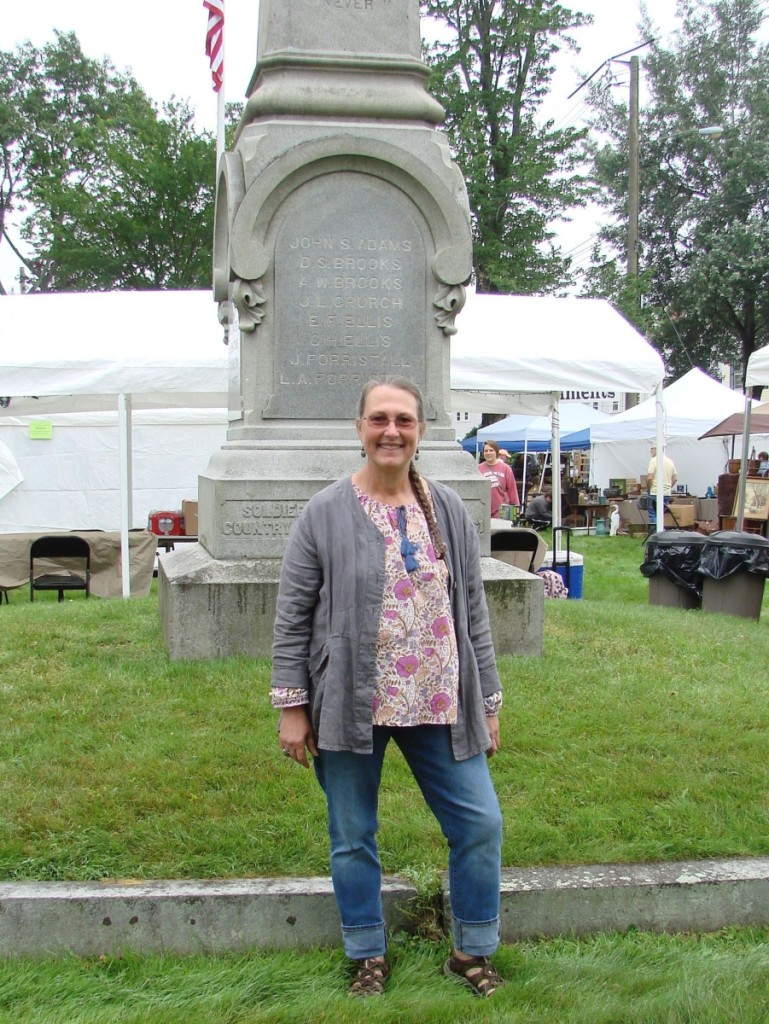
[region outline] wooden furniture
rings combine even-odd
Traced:
[[[766,536],[767,521],[762,520],[743,518],[743,532],[759,535]],[[730,516],[719,516],[719,529],[724,530],[735,530],[736,526],[736,516],[728,515]]]
[[[606,504],[574,504],[565,502],[567,514],[566,518],[570,521],[567,525],[571,525],[572,520],[583,519],[588,532],[595,529],[596,520],[601,519],[605,520],[608,525],[608,520],[611,513],[611,504],[608,500]],[[576,524],[574,525],[583,525],[582,523]]]

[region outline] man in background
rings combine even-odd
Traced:
[[[530,501],[526,510],[526,519],[535,530],[540,530],[548,528],[552,523],[552,495],[549,489],[545,489],[540,493],[536,494]]]
[[[677,472],[674,464],[669,457],[663,455],[663,497],[668,498],[671,496],[673,487],[677,479]],[[656,446],[652,445],[650,450],[651,456],[647,470],[647,484],[650,495],[657,497],[657,451]]]
[[[649,507],[648,512],[650,525],[657,526],[657,448],[653,444],[650,449],[651,457],[647,469],[647,484],[649,492]],[[663,505],[666,510],[671,501],[672,490],[677,478],[676,467],[669,457],[663,455]]]

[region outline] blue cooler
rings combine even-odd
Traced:
[[[540,568],[553,570],[559,574],[568,588],[568,599],[581,599],[583,595],[583,587],[584,561],[582,555],[572,552],[568,555],[570,566],[566,566],[567,555],[565,551],[559,550],[556,555],[556,566],[552,565],[554,552],[548,550]]]

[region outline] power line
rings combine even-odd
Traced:
[[[567,98],[570,100],[574,96],[586,85],[605,67],[613,62],[623,57],[633,53],[653,43],[655,39],[648,39],[641,43],[606,60],[593,71]]]

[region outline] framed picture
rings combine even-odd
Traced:
[[[746,481],[746,486],[744,512],[744,517],[750,519],[769,520],[769,479],[755,478],[749,477]],[[737,516],[738,495],[735,495],[733,511],[733,515]]]

